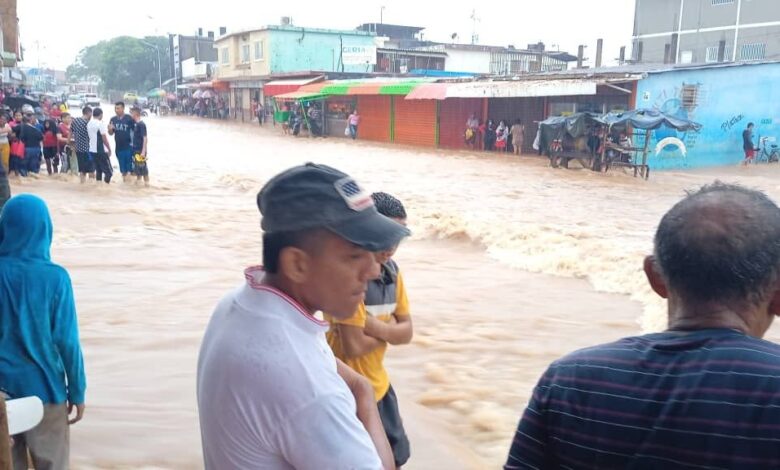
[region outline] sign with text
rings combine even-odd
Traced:
[[[342,46],[342,60],[344,65],[376,65],[377,53],[377,47],[372,45],[373,46]]]

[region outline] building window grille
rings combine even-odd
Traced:
[[[752,44],[745,44],[741,46],[740,55],[740,60],[747,61],[758,60],[762,60],[765,58],[766,48],[766,43],[754,43]]]
[[[710,46],[712,47],[707,47],[706,52],[705,63],[714,63],[718,62],[718,52],[719,46]],[[724,52],[724,61],[731,61],[732,55],[732,46],[726,46]]]
[[[226,47],[221,49],[221,62],[224,66],[229,64],[229,49]]]
[[[713,6],[717,6],[733,4],[734,2],[734,0],[711,0],[711,5]]]
[[[687,110],[692,110],[696,108],[698,104],[699,98],[700,84],[683,84],[681,91],[681,99],[683,107]]]
[[[250,61],[250,45],[248,44],[244,44],[243,46],[242,44],[241,63],[244,64],[249,63]]]

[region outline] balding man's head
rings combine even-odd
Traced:
[[[753,305],[759,304],[774,292],[780,269],[780,208],[763,193],[738,186],[717,182],[687,196],[663,217],[655,237],[655,259],[668,288],[686,302],[748,302]]]

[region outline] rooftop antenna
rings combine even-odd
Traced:
[[[477,16],[475,8],[471,13],[470,17],[472,21],[473,25],[471,44],[473,45],[478,43],[479,37],[477,33],[477,23],[481,21],[481,19]]]

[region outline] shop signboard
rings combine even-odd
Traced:
[[[377,61],[377,50],[376,46],[371,45],[367,46],[342,46],[342,61],[344,65],[376,65]]]

